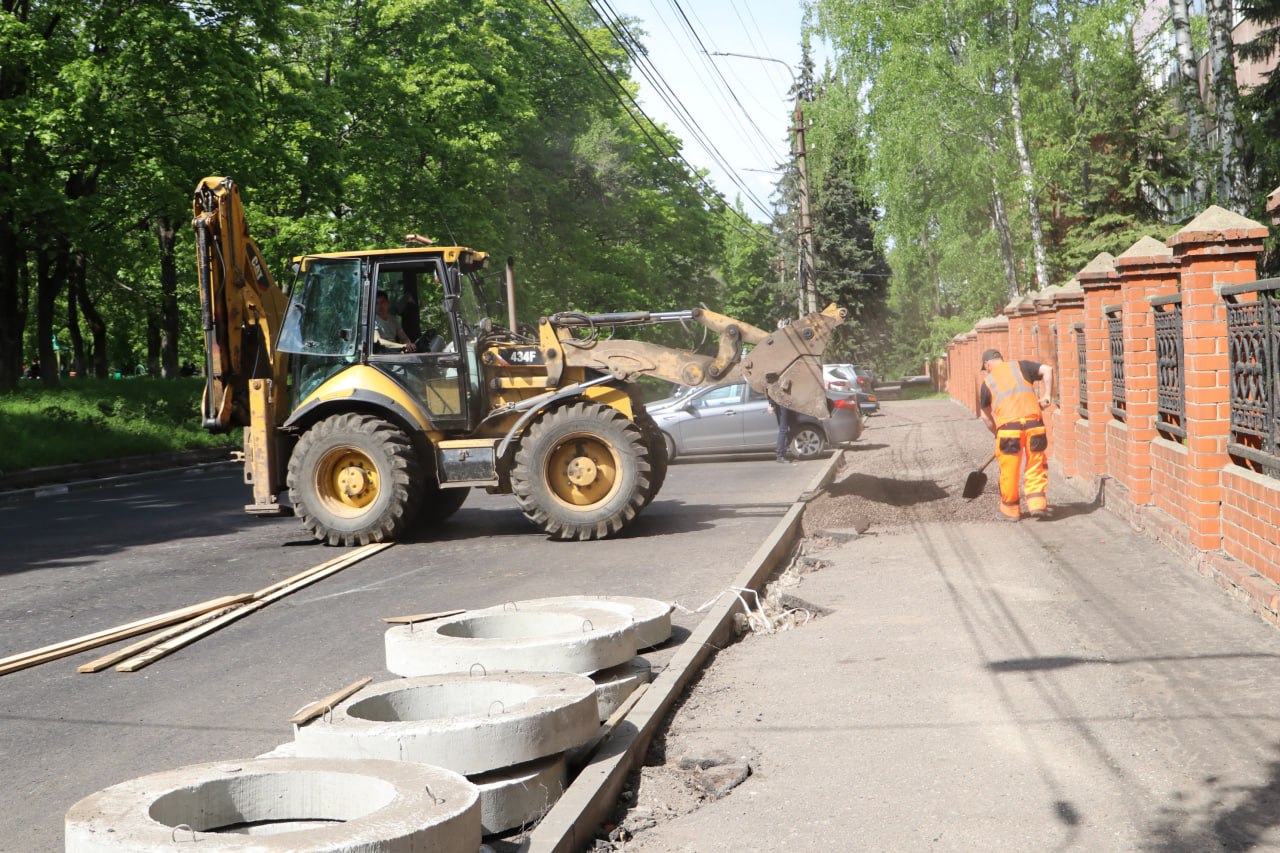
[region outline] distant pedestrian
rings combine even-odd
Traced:
[[[1000,512],[1005,520],[1018,521],[1021,516],[1019,493],[1021,485],[1031,517],[1044,518],[1048,514],[1047,496],[1048,475],[1047,436],[1042,410],[1052,404],[1053,372],[1051,366],[1031,361],[1005,362],[999,350],[988,349],[981,356],[982,371],[986,374],[979,390],[980,415],[997,440],[996,450],[1000,467]],[[1038,398],[1033,384],[1038,381],[1043,382],[1043,395]]]

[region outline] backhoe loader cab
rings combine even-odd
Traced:
[[[199,183],[193,205],[206,351],[205,426],[214,431],[244,426],[245,479],[253,488],[252,514],[281,514],[279,495],[286,483],[293,511],[316,538],[337,545],[393,540],[413,527],[441,523],[460,508],[471,488],[513,494],[526,518],[553,538],[587,540],[618,534],[655,497],[665,478],[667,461],[664,437],[640,401],[633,380],[643,374],[690,386],[744,380],[779,404],[823,418],[828,414],[820,361],[831,331],[845,316],[833,305],[772,334],[705,309],[604,314],[564,313],[541,318],[536,329],[513,329],[499,289],[481,275],[489,256],[465,247],[433,246],[307,255],[295,260],[296,275],[288,298],[275,286],[248,231],[234,182],[213,176]],[[612,328],[674,322],[701,324],[719,337],[714,356],[611,337]]]

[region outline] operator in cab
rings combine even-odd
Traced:
[[[410,353],[415,352],[415,346],[404,330],[398,318],[391,315],[389,298],[386,293],[379,292],[376,297],[375,311],[376,343],[389,350]]]

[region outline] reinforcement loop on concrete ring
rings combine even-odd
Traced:
[[[482,663],[477,662],[472,664],[469,670],[469,674],[473,677],[475,677],[475,670],[478,666],[481,671],[481,677],[487,677],[488,674],[486,669]]]

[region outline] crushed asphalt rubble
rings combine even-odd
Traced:
[[[966,477],[990,452],[991,436],[971,413],[946,400],[889,403],[851,450],[827,490],[808,501],[803,519],[804,537],[789,565],[760,596],[740,592],[753,611],[737,621],[741,640],[720,651],[673,712],[591,848],[599,853],[827,850],[1144,850],[1155,851],[1280,850],[1280,736],[1275,735],[1274,687],[1280,674],[1280,633],[1102,506],[1096,496],[1052,468],[1049,520],[999,523],[995,476],[973,502],[960,498]]]

